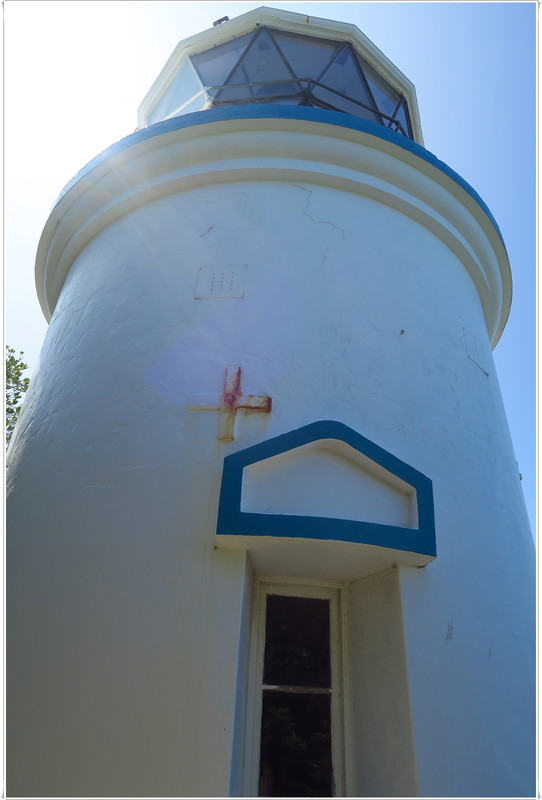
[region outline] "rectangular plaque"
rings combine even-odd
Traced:
[[[242,266],[222,267],[200,267],[198,271],[195,299],[220,298],[242,298],[245,294],[245,286],[247,265]]]

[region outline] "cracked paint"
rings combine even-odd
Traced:
[[[299,188],[307,193],[307,195],[303,212],[314,224],[325,224],[339,231],[341,234],[343,242],[345,239],[345,235],[344,228],[333,223],[327,220],[321,220],[315,219],[309,211],[309,208],[313,190],[298,184],[292,184],[295,188]]]

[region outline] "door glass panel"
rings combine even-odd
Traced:
[[[331,730],[331,623],[329,599],[268,594],[266,601],[265,643],[263,670],[259,787],[259,796],[312,797],[333,795],[332,739]]]
[[[264,691],[263,696],[260,761],[259,796],[300,797],[324,797],[333,795],[332,749],[331,744],[331,699],[329,694],[295,694],[277,691]]]
[[[263,683],[269,685],[322,687],[329,688],[331,680],[330,653],[330,620],[329,601],[325,599],[296,597],[277,595],[267,595],[266,634],[264,657]]]

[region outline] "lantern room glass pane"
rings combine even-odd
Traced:
[[[324,108],[327,107],[333,110],[337,110],[346,113],[381,124],[381,119],[375,113],[361,105],[341,96],[334,92],[319,86],[315,86],[312,91],[312,95],[315,100],[321,101],[317,104]]]
[[[270,101],[281,105],[290,105],[295,106],[308,105],[304,101],[304,95],[300,95],[299,93],[295,95],[290,97],[276,97]]]
[[[406,107],[406,103],[404,99],[403,100],[400,107],[396,115],[395,114],[395,119],[400,123],[403,129],[405,135],[411,138],[412,137],[412,133],[408,111]]]
[[[264,86],[254,86],[244,85],[236,87],[230,87],[220,90],[212,104],[215,106],[228,105],[237,103],[241,104],[248,103],[265,103],[292,104],[299,105],[301,97],[297,85],[285,82],[284,84],[275,84]]]
[[[211,49],[190,57],[194,66],[205,86],[220,86],[225,84],[235,66],[254,35],[253,31],[231,41],[226,42]]]
[[[297,76],[301,77],[317,79],[321,73],[325,70],[342,44],[335,41],[306,36],[301,36],[283,31],[273,30],[273,36],[286,59]]]
[[[379,110],[391,117],[396,109],[400,96],[398,92],[380,75],[372,68],[370,64],[363,59],[357,53],[357,58],[368,82],[375,101]],[[387,124],[388,120],[385,120],[383,124]]]
[[[262,28],[255,41],[251,44],[241,62],[228,79],[228,84],[264,84],[251,87],[250,95],[257,97],[268,97],[278,94],[291,94],[300,90],[296,83],[291,83],[292,73],[279,53],[267,30]],[[216,94],[217,99],[223,100],[222,91]],[[277,84],[272,82],[277,80]]]
[[[329,600],[316,598],[295,597],[278,595],[268,595],[267,602],[263,683],[268,685],[324,687],[329,688],[331,680],[330,651],[330,617]]]
[[[204,110],[208,107],[208,97],[206,93],[202,91],[188,102],[179,108],[174,115],[182,115],[199,111]]]
[[[338,55],[333,62],[321,76],[319,82],[332,89],[335,89],[348,96],[372,108],[372,103],[363,83],[356,60],[351,49],[348,45]]]
[[[214,98],[213,105],[224,105],[247,102],[253,100],[254,100],[254,92],[250,86],[245,83],[241,86],[229,87],[211,92],[210,95]]]
[[[167,90],[157,105],[153,110],[149,118],[151,124],[164,119],[171,115],[176,110],[191,100],[202,91],[202,85],[191,63],[188,59],[187,61],[182,62],[175,77]],[[206,98],[201,101],[198,108],[192,110],[200,110],[204,106]],[[181,113],[188,113],[184,111]]]

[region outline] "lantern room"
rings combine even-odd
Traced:
[[[336,22],[330,30],[329,21],[260,7],[232,21],[226,18],[217,22],[212,29],[185,40],[177,47],[140,107],[139,126],[144,127],[169,118],[207,109],[233,105],[258,104],[275,104],[313,107],[346,113],[376,123],[422,144],[414,87],[355,26]]]

